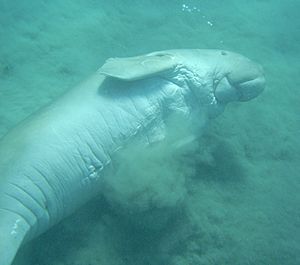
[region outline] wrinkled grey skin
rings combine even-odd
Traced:
[[[164,138],[165,120],[174,113],[180,112],[190,123],[205,122],[221,113],[228,102],[235,101],[247,101],[257,96],[264,89],[265,81],[261,67],[243,56],[234,53],[216,50],[171,50],[130,58],[117,58],[108,60],[105,65],[83,83],[72,89],[58,100],[27,119],[7,134],[0,143],[0,265],[10,265],[20,246],[26,242],[44,232],[94,196],[101,190],[101,184],[110,169],[116,152],[132,139],[139,137],[147,143],[158,141]]]

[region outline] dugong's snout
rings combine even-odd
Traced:
[[[215,89],[215,95],[218,101],[226,103],[232,101],[248,101],[256,97],[264,90],[265,86],[265,78],[263,68],[258,64],[243,56],[233,53],[231,53],[225,63],[225,68],[227,72],[224,77]]]
[[[256,97],[264,90],[265,86],[265,77],[263,73],[262,66],[261,68],[258,64],[256,74],[255,73],[253,78],[253,73],[251,71],[247,81],[247,78],[246,78],[239,82],[234,85],[237,91],[238,99],[240,101],[247,101],[252,99]],[[245,72],[245,76],[247,75]]]

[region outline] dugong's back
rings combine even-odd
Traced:
[[[72,90],[60,99],[27,119],[10,131],[0,142],[0,252],[0,265],[10,265],[16,252],[21,244],[42,233],[89,199],[96,190],[91,182],[97,178],[85,178],[96,173],[97,161],[102,158],[101,163],[105,163],[104,154],[105,150],[99,148],[95,151],[91,147],[97,140],[93,138],[95,130],[99,132],[103,141],[106,134],[100,133],[106,130],[99,122],[92,123],[93,118],[101,119],[97,114],[97,107],[92,104],[99,104],[92,99],[97,99],[96,94],[103,80],[103,75],[94,75],[88,80]],[[87,168],[90,162],[95,168]],[[99,156],[96,162],[95,156]]]

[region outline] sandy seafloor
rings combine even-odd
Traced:
[[[168,1],[118,0],[63,0],[17,1],[0,0],[0,136],[30,114],[52,101],[101,66],[106,58],[114,56],[130,56],[157,50],[180,48],[215,48],[232,50],[241,53],[262,64],[266,72],[267,88],[260,97],[250,102],[231,104],[219,118],[211,122],[188,160],[168,161],[161,171],[143,176],[143,170],[137,168],[138,182],[130,175],[130,186],[123,181],[116,199],[109,202],[101,195],[45,234],[28,244],[19,253],[13,265],[213,265],[296,265],[300,264],[300,81],[300,2],[296,0],[213,0]],[[147,189],[151,191],[153,198],[144,193],[137,196],[137,201],[130,201],[130,195]],[[145,206],[152,199],[153,208]],[[170,192],[170,185],[175,187],[175,191]],[[184,3],[189,8],[182,8]]]

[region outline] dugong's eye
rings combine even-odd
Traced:
[[[221,55],[225,56],[226,54],[227,56],[227,52],[225,51],[221,51]]]
[[[168,54],[158,54],[155,56],[160,57],[162,57]]]
[[[154,55],[154,56],[159,57],[163,57],[167,56],[171,57],[173,56],[169,53],[157,53],[155,54]]]

